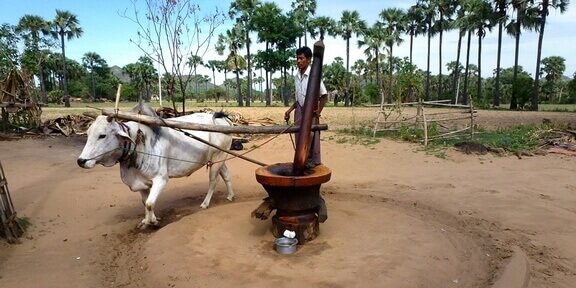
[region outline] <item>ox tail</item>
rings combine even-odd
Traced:
[[[220,112],[214,112],[213,117],[213,119],[217,119],[220,118],[226,120],[226,123],[227,121],[229,125],[233,125],[233,121],[234,122],[227,113],[223,111],[218,111]]]
[[[229,119],[230,121],[229,115],[223,111],[218,111],[220,112],[215,112],[213,116],[213,118],[222,118]]]

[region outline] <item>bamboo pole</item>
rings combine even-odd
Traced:
[[[466,116],[466,117],[446,118],[434,119],[430,119],[427,121],[432,122],[439,122],[446,121],[463,120],[469,119],[471,118],[470,116]],[[474,117],[476,116],[471,116]]]
[[[117,111],[107,108],[102,110],[102,115],[111,116],[116,117],[120,119],[138,122],[147,124],[190,130],[225,133],[235,133],[258,134],[268,134],[291,133],[299,132],[299,126],[278,125],[270,126],[231,126],[213,125],[189,123],[178,121],[171,119],[163,119],[129,112]],[[312,125],[312,131],[328,130],[328,126],[325,124],[320,124],[318,125]]]

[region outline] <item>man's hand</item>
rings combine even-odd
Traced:
[[[285,111],[284,118],[285,121],[289,121],[290,119],[290,112],[287,111],[286,113]]]

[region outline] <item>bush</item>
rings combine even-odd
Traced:
[[[48,102],[51,103],[55,103],[60,104],[63,97],[63,91],[61,90],[53,90],[48,93]]]

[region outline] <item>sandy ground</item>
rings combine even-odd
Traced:
[[[131,192],[120,180],[118,167],[83,170],[75,164],[85,141],[84,137],[53,137],[0,142],[0,158],[9,181],[9,188],[19,216],[28,218],[32,225],[20,244],[12,246],[0,240],[0,287],[416,287],[573,287],[576,280],[576,187],[574,180],[576,158],[554,154],[524,158],[468,155],[449,150],[445,159],[426,154],[419,145],[386,140],[367,146],[342,141],[335,132],[323,132],[323,162],[334,172],[331,181],[321,186],[330,218],[320,226],[320,236],[291,255],[279,255],[274,250],[270,222],[251,219],[249,214],[267,194],[253,176],[257,165],[237,159],[228,160],[237,197],[233,202],[226,201],[224,183],[219,183],[210,207],[205,210],[199,208],[207,188],[207,172],[201,169],[188,178],[172,179],[158,203],[157,214],[162,217],[160,229],[144,231],[134,229],[145,213],[138,194]],[[292,162],[293,150],[289,136],[283,135],[248,155],[265,163]],[[523,117],[515,114],[505,119],[491,120],[494,126]],[[526,117],[536,124],[552,116],[538,114],[537,119]],[[329,110],[322,116],[329,119],[339,118]],[[552,113],[566,117],[573,121],[574,114]],[[264,139],[254,139],[251,144],[260,144]]]

